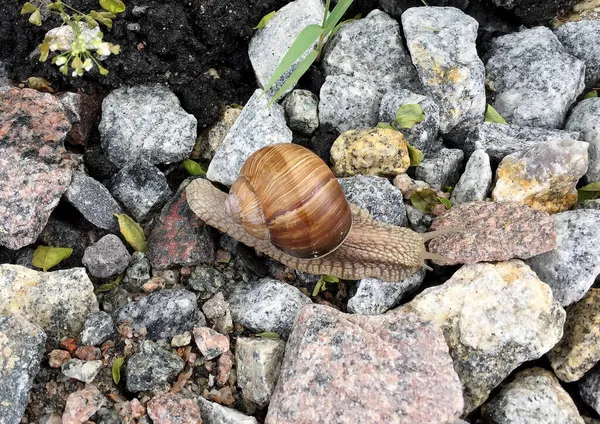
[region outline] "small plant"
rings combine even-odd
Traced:
[[[316,42],[314,49],[300,62],[298,66],[282,86],[269,101],[267,108],[271,105],[284,94],[287,90],[293,86],[310,67],[314,62],[320,60],[325,44],[338,30],[346,21],[340,22],[341,18],[354,0],[339,0],[333,10],[329,12],[330,0],[326,0],[323,19],[321,25],[313,24],[306,26],[297,37],[282,59],[264,88],[264,92],[270,90],[273,86],[302,56]]]
[[[594,200],[600,198],[600,181],[597,181],[580,188],[578,191],[578,203],[586,200]]]
[[[82,12],[61,1],[57,0],[46,6],[49,12],[60,16],[63,22],[60,28],[50,31],[53,35],[46,36],[39,46],[41,62],[46,62],[51,52],[62,52],[52,57],[52,63],[58,66],[61,73],[67,75],[70,67],[72,71],[71,75],[75,77],[83,75],[84,71],[90,71],[96,65],[101,75],[106,75],[109,71],[101,65],[100,61],[112,54],[117,55],[120,51],[120,46],[103,41],[103,34],[98,27],[100,23],[111,29],[112,25],[112,19],[125,10],[125,6],[121,0],[99,0],[100,5],[104,11],[92,11],[88,14]],[[21,14],[30,14],[29,22],[37,26],[41,25],[42,16],[40,8],[44,4],[44,0],[39,0],[36,5],[27,1],[21,9]],[[65,28],[62,33],[60,31]]]

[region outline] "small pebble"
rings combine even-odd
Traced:
[[[196,327],[193,331],[195,342],[198,348],[204,357],[209,360],[213,359],[225,352],[229,350],[229,338],[207,327]]]
[[[61,370],[64,375],[70,378],[73,378],[86,383],[90,383],[94,380],[103,364],[101,360],[84,361],[79,359],[70,359],[61,366]]]
[[[121,273],[127,268],[131,257],[127,249],[119,237],[113,234],[108,234],[86,249],[82,261],[91,275],[100,278],[109,278]]]
[[[71,355],[68,351],[60,349],[54,349],[48,354],[49,362],[49,366],[52,368],[59,368],[71,359]]]
[[[84,388],[70,394],[67,398],[64,412],[62,416],[62,424],[80,424],[84,423],[102,407],[106,402],[106,400],[100,391],[93,385],[88,385]]]

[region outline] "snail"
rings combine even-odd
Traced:
[[[207,179],[194,179],[186,188],[187,201],[191,209],[202,221],[218,230],[292,268],[315,274],[325,274],[352,280],[372,277],[387,281],[400,281],[407,278],[425,265],[425,260],[432,259],[444,263],[444,257],[425,251],[425,241],[453,231],[444,230],[421,234],[406,228],[374,221],[368,212],[348,202],[338,181],[324,161],[308,149],[295,144],[286,143],[266,146],[253,153],[242,166],[239,176],[227,194],[215,187]]]

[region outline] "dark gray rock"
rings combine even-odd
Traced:
[[[184,366],[184,361],[178,356],[168,351],[161,348],[156,344],[150,341],[145,341],[141,344],[139,352],[133,355],[127,363],[125,375],[126,377],[126,386],[128,391],[135,392],[163,389],[168,386],[170,381],[174,380],[178,373],[182,371]]]
[[[156,84],[154,85],[126,87],[116,89],[104,98],[102,105],[102,116],[99,128],[102,148],[115,165],[122,167],[138,159],[144,159],[153,164],[177,162],[189,156],[195,144],[197,124],[196,118],[183,110],[177,97],[168,87]]]
[[[102,304],[103,310],[115,317],[117,311],[121,308],[125,306],[132,301],[132,297],[130,293],[121,287],[119,286],[105,294],[102,300]]]
[[[119,237],[113,234],[108,234],[102,238],[97,242],[86,249],[82,261],[91,275],[100,278],[108,278],[121,273],[127,268],[131,257],[127,249]]]
[[[433,189],[440,190],[444,186],[454,186],[458,181],[461,175],[462,162],[465,154],[460,150],[456,149],[449,149],[443,148],[430,157],[423,160],[415,170],[416,179],[424,181],[430,185]]]
[[[0,421],[4,424],[16,424],[20,423],[29,400],[29,393],[35,377],[38,373],[45,349],[46,335],[41,328],[27,321],[25,317],[19,314],[13,314],[0,316],[0,350],[3,354],[0,363]]]
[[[145,221],[150,218],[152,214],[160,209],[172,194],[170,190],[165,176],[160,170],[145,160],[142,159],[121,169],[112,179],[110,191],[117,200],[122,203],[136,221]]]
[[[118,232],[119,228],[117,218],[113,214],[122,214],[123,210],[114,199],[109,192],[107,188],[100,183],[81,171],[74,171],[71,182],[63,197],[71,204],[91,223],[97,227],[114,232]]]
[[[345,75],[327,76],[325,82],[321,87],[319,109],[319,120],[321,124],[330,124],[340,132],[344,132],[348,130],[361,129],[373,127],[377,124],[380,104],[382,95],[373,83]]]
[[[151,270],[150,263],[144,253],[135,251],[132,256],[123,278],[122,287],[131,292],[142,292],[143,290],[142,286],[151,278],[150,271]]]
[[[115,321],[119,325],[126,322],[136,330],[143,328],[147,329],[148,338],[153,340],[164,339],[169,339],[174,336],[190,330],[194,327],[205,321],[203,314],[199,311],[195,294],[185,289],[169,289],[153,293],[137,301],[128,303],[117,312]]]
[[[119,171],[119,167],[112,163],[100,145],[96,145],[87,147],[83,157],[86,169],[90,176],[103,182],[108,180]]]
[[[375,220],[399,226],[406,226],[407,222],[406,213],[403,200],[402,192],[391,184],[386,178],[375,176],[360,176],[338,179],[348,201],[368,211]]]
[[[571,112],[566,122],[565,129],[569,131],[579,131],[583,136],[583,140],[589,143],[588,152],[588,169],[585,175],[589,184],[600,180],[600,98],[595,98],[585,99],[576,105]]]
[[[598,413],[600,413],[600,365],[597,365],[585,375],[584,378],[579,381],[579,392],[584,402],[591,407]]]
[[[485,200],[488,196],[492,181],[493,176],[488,154],[484,150],[480,149],[472,153],[467,163],[465,169],[458,182],[452,192],[451,199],[452,204],[458,204]]]
[[[439,129],[439,109],[437,105],[431,98],[403,89],[395,89],[388,92],[382,97],[379,114],[379,121],[387,123],[394,121],[398,110],[401,106],[409,104],[419,104],[423,111],[425,118],[422,122],[416,123],[411,129],[400,129],[407,142],[413,146],[419,149],[426,155],[436,149],[436,141]]]
[[[308,90],[296,89],[291,92],[285,99],[282,104],[284,108],[288,124],[291,129],[299,132],[305,135],[310,135],[316,130],[319,125],[318,110],[318,97]]]
[[[32,263],[35,249],[31,248],[23,248],[18,251],[14,261],[14,264],[23,266],[31,269],[35,269]]]
[[[409,204],[405,205],[406,210],[407,218],[411,228],[416,232],[423,233],[427,231],[435,218],[435,215],[425,213],[416,208]]]
[[[598,88],[600,84],[600,21],[594,20],[584,20],[575,22],[569,22],[557,28],[554,33],[562,44],[568,53],[576,57],[585,63],[585,81],[586,89]]]
[[[381,91],[385,92],[393,87],[399,87],[422,90],[416,71],[404,46],[398,22],[379,10],[375,9],[362,19],[357,20],[344,24],[326,46],[326,50],[322,63],[323,69],[326,75],[345,75],[371,82]]]
[[[80,335],[81,345],[90,345],[95,346],[100,345],[111,337],[115,331],[115,327],[113,319],[106,311],[99,311],[90,314],[86,319],[83,330]]]
[[[402,14],[402,25],[412,59],[427,94],[438,104],[440,111],[440,130],[441,134],[458,133],[468,130],[483,121],[486,103],[484,80],[484,66],[478,56],[475,43],[477,36],[478,22],[455,7],[415,7],[407,10]]]
[[[486,67],[486,87],[495,94],[493,106],[507,122],[518,125],[539,127],[551,129],[562,127],[568,110],[585,87],[584,82],[585,66],[583,62],[568,53],[550,29],[543,27],[535,27],[499,37],[493,40]]]
[[[225,283],[225,280],[221,272],[208,265],[201,264],[195,267],[195,268],[190,275],[187,281],[188,286],[199,293],[198,295],[200,299],[208,299],[218,292]]]

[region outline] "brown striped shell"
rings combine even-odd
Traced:
[[[316,155],[306,148],[293,144],[287,143],[266,146],[255,152],[242,166],[239,177],[232,186],[225,205],[226,212],[242,225],[249,234],[261,240],[267,240],[283,252],[298,258],[315,258],[323,256],[337,249],[345,239],[352,227],[352,216],[350,208],[339,183],[327,165]]]

